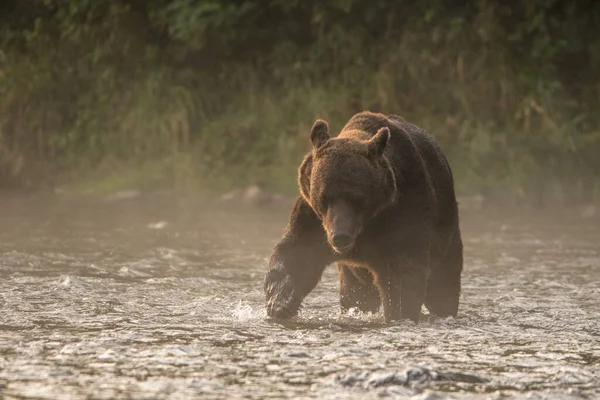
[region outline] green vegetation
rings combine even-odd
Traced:
[[[217,190],[257,182],[268,184],[274,190],[295,191],[295,170],[308,145],[308,131],[316,117],[328,119],[334,131],[355,112],[368,110],[400,114],[435,134],[450,157],[461,194],[482,193],[500,197],[583,201],[600,200],[600,60],[600,4],[592,0],[575,2],[544,0],[519,1],[365,0],[194,0],[148,1],[126,0],[6,0],[0,3],[0,186],[48,186],[65,184],[107,192],[124,187],[169,186],[187,190]]]

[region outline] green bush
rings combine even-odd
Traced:
[[[223,189],[259,181],[282,191],[295,191],[295,169],[308,146],[308,130],[316,117],[326,118],[336,130],[355,112],[368,110],[399,114],[433,132],[449,155],[461,194],[482,193],[497,197],[586,201],[600,200],[600,74],[600,5],[593,1],[570,2],[537,0],[528,2],[347,0],[318,1],[280,0],[174,0],[167,2],[68,0],[9,0],[0,4],[0,185],[39,186],[77,182],[111,191],[123,186],[172,186],[185,189]]]

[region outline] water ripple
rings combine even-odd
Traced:
[[[600,227],[592,222],[515,216],[463,218],[466,262],[459,318],[435,319],[424,310],[424,321],[418,325],[408,322],[385,324],[381,315],[339,311],[335,269],[328,269],[298,317],[284,323],[266,319],[262,282],[269,254],[287,220],[287,212],[207,210],[200,207],[131,202],[103,204],[54,204],[48,207],[20,202],[1,207],[0,222],[15,229],[0,234],[0,395],[9,398],[256,398],[374,398],[385,397],[427,399],[458,398],[600,398],[600,302]]]

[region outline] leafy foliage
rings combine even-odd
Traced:
[[[307,132],[315,117],[327,118],[336,129],[353,113],[364,109],[401,114],[435,134],[452,159],[461,193],[488,191],[542,199],[547,196],[581,199],[600,198],[600,115],[600,5],[592,0],[574,2],[543,0],[520,2],[413,0],[303,0],[173,0],[165,2],[126,0],[10,0],[0,3],[0,183],[24,185],[52,184],[55,178],[76,179],[82,171],[103,171],[107,174],[155,161],[160,168],[155,180],[165,184],[225,187],[264,180],[280,189],[293,190],[295,168],[307,145]]]

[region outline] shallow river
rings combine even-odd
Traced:
[[[273,398],[366,399],[383,397],[428,399],[449,398],[600,398],[600,221],[554,212],[540,213],[492,211],[461,213],[466,256],[462,297],[458,319],[428,319],[418,325],[408,322],[385,325],[381,315],[342,315],[338,309],[336,269],[328,269],[316,290],[309,296],[299,317],[283,325],[266,319],[262,286],[267,258],[287,222],[288,207],[226,209],[192,201],[177,201],[159,196],[116,201],[91,201],[3,196],[0,209],[0,399],[96,399]]]

